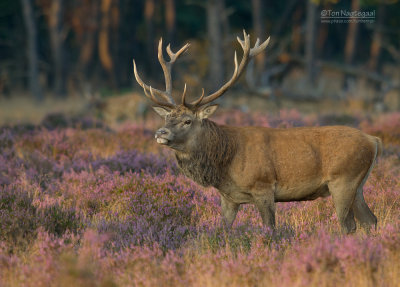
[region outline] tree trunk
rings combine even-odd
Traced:
[[[297,55],[300,53],[302,40],[304,36],[303,37],[302,30],[302,25],[303,7],[299,5],[298,9],[295,10],[293,14],[292,20],[293,26],[292,24],[291,43],[291,50],[293,54]]]
[[[96,46],[95,43],[95,33],[91,32],[89,33],[85,33],[82,40],[80,50],[78,65],[80,71],[77,72],[81,73],[84,77],[86,81],[89,77],[89,69],[88,67],[91,60]]]
[[[323,55],[324,49],[326,42],[328,40],[329,28],[329,27],[326,23],[325,25],[320,25],[320,27],[318,29],[316,44],[316,56],[319,58]]]
[[[278,36],[282,34],[282,32],[287,25],[290,20],[289,18],[292,14],[293,13],[302,14],[302,7],[297,7],[299,2],[302,2],[299,0],[290,0],[285,3],[285,9],[282,14],[279,15],[279,17],[273,27],[273,31],[271,34],[273,37]],[[297,19],[297,16],[292,17]]]
[[[81,1],[79,2],[75,2],[74,10],[75,12],[74,16],[78,25],[76,25],[74,30],[76,37],[76,41],[80,42],[79,49],[79,56],[78,60],[75,64],[74,71],[69,74],[69,80],[76,84],[77,89],[84,95],[87,93],[86,91],[91,89],[91,84],[89,80],[91,77],[92,71],[91,66],[97,45],[97,39],[99,27],[99,15],[100,7],[98,7],[98,3],[94,1]],[[96,63],[98,62],[96,58]]]
[[[103,67],[107,72],[111,78],[112,85],[115,87],[115,82],[114,67],[109,45],[110,43],[109,39],[110,37],[109,33],[110,29],[110,9],[112,0],[102,0],[101,7],[101,19],[99,35],[99,45],[98,45],[100,61]]]
[[[33,96],[37,101],[43,101],[43,96],[39,81],[38,55],[37,50],[37,33],[32,4],[31,0],[21,0],[21,5],[22,3],[24,21],[26,26],[27,38],[28,46],[27,51],[27,55],[29,63],[29,87],[30,91]]]
[[[349,23],[347,33],[344,53],[345,59],[345,64],[350,65],[353,63],[356,45],[357,36],[358,28],[358,23],[357,21],[353,21]],[[359,11],[360,9],[360,0],[352,0],[351,9],[351,11]],[[344,84],[344,88],[347,89],[349,85],[349,81],[354,77],[347,75],[345,77]]]
[[[260,0],[252,0],[253,27],[255,36],[255,38],[260,38],[260,40],[264,40],[266,36],[265,33],[264,25],[263,8],[262,1]],[[256,77],[260,75],[264,69],[265,61],[265,53],[261,53],[255,57],[255,75]]]
[[[326,24],[321,24],[323,25],[319,25],[317,34],[316,45],[316,58],[320,58],[324,56],[323,54],[325,51],[325,45],[328,39],[329,29],[330,25]],[[325,10],[332,10],[332,6],[330,2],[323,4],[322,9]]]
[[[124,72],[123,71],[120,66],[120,60],[122,52],[121,50],[120,31],[121,17],[120,4],[120,0],[113,0],[110,10],[110,29],[111,33],[110,38],[111,57],[113,61],[113,78],[115,87],[119,89],[120,79],[123,78],[119,75]]]
[[[358,29],[358,23],[357,21],[353,21],[349,23],[346,40],[345,49],[345,63],[348,64],[352,64],[353,61],[356,44],[357,35]],[[360,9],[360,0],[352,0],[351,9],[351,11],[359,11]]]
[[[147,56],[146,54],[147,63],[149,63],[149,65],[145,65],[149,68],[147,70],[150,75],[150,76],[154,74],[155,68],[155,64],[156,64],[154,56],[154,25],[153,20],[154,16],[155,6],[154,0],[146,0],[144,9],[146,29],[146,48]]]
[[[165,7],[165,15],[167,31],[167,38],[168,42],[173,44],[175,40],[176,22],[176,16],[175,1],[173,0],[166,0]]]
[[[223,0],[208,0],[207,7],[207,28],[209,43],[209,78],[210,88],[214,91],[218,89],[222,84],[224,80],[223,52],[222,17],[223,9],[224,5]]]
[[[66,91],[65,60],[63,42],[64,44],[64,38],[62,26],[63,22],[63,0],[52,0],[49,13],[49,30],[51,47],[54,64],[54,90],[57,96],[66,96]]]
[[[370,51],[370,60],[369,58],[368,68],[372,71],[377,71],[379,67],[379,61],[382,44],[382,31],[385,14],[385,7],[383,4],[379,4],[378,10],[377,13],[377,22],[374,26],[374,30],[373,33],[371,46]]]
[[[307,80],[310,85],[315,85],[316,70],[315,63],[315,45],[316,23],[315,25],[316,19],[316,6],[311,0],[307,0],[307,7],[306,30],[306,35],[305,50],[306,64]]]
[[[378,8],[376,19],[377,22],[375,23],[373,33],[370,51],[370,58],[368,64],[369,71],[374,72],[379,72],[381,67],[380,62],[380,57],[382,45],[383,38],[382,31],[384,23],[385,12],[385,8],[384,4],[380,1]],[[376,106],[383,105],[383,98],[376,94],[376,96],[372,99],[370,99]],[[378,90],[382,87],[380,84],[376,84],[374,87]]]

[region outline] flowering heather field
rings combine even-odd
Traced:
[[[279,203],[277,207],[277,232],[273,234],[261,225],[261,217],[252,205],[242,205],[232,231],[221,229],[219,197],[215,189],[203,188],[178,173],[171,151],[158,147],[153,138],[157,123],[123,125],[115,129],[110,129],[101,124],[83,120],[70,122],[62,127],[49,123],[38,126],[0,127],[0,286],[249,286],[400,286],[400,113],[388,114],[370,118],[344,116],[302,116],[295,111],[282,111],[278,117],[228,111],[219,113],[216,122],[237,125],[257,125],[277,127],[312,125],[348,124],[380,137],[384,143],[384,152],[364,188],[366,201],[378,218],[378,229],[368,234],[360,229],[355,234],[347,236],[341,235],[331,198],[307,202]]]

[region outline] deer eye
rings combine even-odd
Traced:
[[[192,121],[191,120],[187,120],[183,123],[186,125],[190,125]]]

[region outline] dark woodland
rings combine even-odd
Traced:
[[[247,74],[235,88],[250,95],[272,98],[302,100],[325,98],[360,98],[382,109],[393,108],[384,106],[385,96],[391,92],[398,93],[400,77],[398,65],[400,58],[400,5],[398,1],[357,0],[347,1],[332,0],[320,1],[291,0],[287,1],[179,0],[84,0],[80,1],[50,0],[23,0],[17,1],[3,0],[0,5],[0,97],[16,97],[28,94],[39,102],[45,97],[84,97],[96,94],[103,96],[140,88],[133,82],[132,59],[136,60],[140,70],[145,72],[144,78],[156,86],[162,83],[162,74],[156,57],[158,41],[161,37],[175,49],[187,42],[191,43],[190,50],[174,71],[175,88],[181,90],[185,82],[197,92],[204,86],[209,93],[216,89],[230,76],[233,65],[233,52],[239,47],[235,36],[241,36],[243,28],[252,34],[253,41],[258,36],[262,41],[271,35],[271,43],[266,52],[256,58],[256,62],[249,65]],[[334,24],[322,23],[320,14],[322,10],[374,11],[375,15],[372,24],[359,22]],[[333,81],[337,85],[323,85],[327,81]]]

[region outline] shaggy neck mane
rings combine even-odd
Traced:
[[[219,126],[215,123],[205,118],[202,122],[202,131],[197,138],[195,147],[190,151],[184,154],[176,151],[176,158],[181,171],[187,176],[203,186],[212,186],[218,188],[225,176],[228,167],[236,151],[236,141],[224,128]]]

